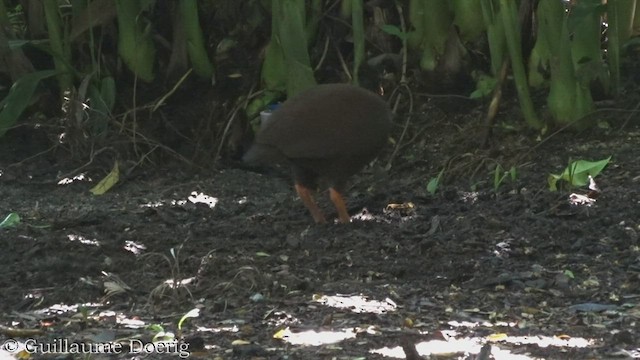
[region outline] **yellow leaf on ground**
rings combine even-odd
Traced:
[[[110,173],[105,177],[94,187],[89,191],[95,195],[102,195],[112,188],[119,180],[119,169],[118,162],[116,161]]]

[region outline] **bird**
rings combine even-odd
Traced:
[[[252,145],[242,158],[245,163],[254,164],[276,163],[289,165],[292,169],[295,190],[317,224],[326,223],[326,218],[314,200],[313,195],[320,185],[328,185],[330,198],[337,210],[338,220],[343,224],[351,221],[343,196],[347,180],[375,158],[388,141],[391,128],[392,113],[387,104],[379,95],[354,85],[346,84],[324,84],[314,86],[295,95],[287,100],[273,112],[269,119],[258,132]]]

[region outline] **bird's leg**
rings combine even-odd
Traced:
[[[304,186],[300,184],[296,183],[295,188],[299,196],[307,208],[310,212],[313,218],[316,223],[326,223],[325,217],[322,212],[313,199],[312,195],[310,190]]]
[[[350,223],[350,217],[347,210],[345,202],[341,194],[336,190],[332,187],[330,190],[330,197],[335,206],[338,213],[338,216],[341,223]]]

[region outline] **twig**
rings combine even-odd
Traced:
[[[8,165],[7,168],[9,168],[22,165],[22,164],[40,156],[41,156],[51,151],[57,147],[59,145],[54,145],[49,148],[36,154],[31,156],[16,163]]]
[[[231,114],[223,131],[214,160],[217,161],[221,153],[227,135],[236,118],[238,111],[245,109],[248,105],[249,100],[253,99],[264,92],[264,89],[257,92],[253,92],[255,84],[250,90],[248,95],[244,101],[237,103]]]
[[[327,36],[325,42],[323,52],[321,57],[318,62],[318,63],[314,69],[314,71],[318,71],[321,67],[325,59],[328,52],[329,44],[330,40],[329,36]]]
[[[486,128],[484,137],[481,146],[485,149],[489,144],[489,142],[492,135],[492,131],[494,124],[495,117],[498,111],[499,105],[502,98],[503,91],[502,91],[506,77],[509,64],[509,58],[505,57],[502,64],[498,78],[497,82],[494,89],[492,99],[489,106],[485,120],[485,124]]]
[[[393,91],[391,98],[397,93],[400,88],[404,88],[408,91],[409,95],[409,110],[406,116],[406,120],[400,137],[396,143],[396,145],[386,164],[385,169],[390,169],[393,161],[398,151],[407,132],[409,125],[411,121],[413,105],[413,96],[411,91],[405,82]],[[400,98],[400,94],[396,98],[396,102],[394,106],[394,113],[396,113]]]
[[[339,50],[338,46],[335,44],[333,44],[334,47],[338,56],[341,66],[349,79],[350,81],[352,78],[352,76],[340,51]]]
[[[403,59],[401,77],[400,84],[407,84],[406,74],[407,70],[408,55],[407,37],[403,35],[402,39],[403,49],[402,47]],[[402,34],[406,34],[406,25],[404,19],[402,7],[395,1],[396,8],[399,15]]]
[[[628,124],[628,123],[633,116],[634,115],[635,115],[640,108],[640,101],[625,120],[621,127],[620,126],[620,131],[624,130],[624,129]]]

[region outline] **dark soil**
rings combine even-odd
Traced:
[[[16,164],[36,152],[39,136],[7,136],[0,147],[0,218],[15,213],[21,217],[20,225],[0,230],[2,274],[0,281],[0,337],[50,344],[63,338],[70,343],[103,343],[135,339],[148,343],[160,328],[172,333],[203,358],[333,359],[384,358],[378,351],[388,346],[401,359],[415,347],[422,356],[441,359],[591,359],[640,356],[640,131],[633,122],[620,132],[621,120],[608,118],[612,130],[596,129],[581,133],[560,132],[539,143],[533,134],[522,136],[503,131],[496,134],[492,150],[478,149],[481,113],[444,116],[445,110],[427,107],[424,113],[412,117],[401,147],[394,155],[391,145],[375,164],[354,178],[347,199],[353,219],[351,224],[316,225],[297,198],[285,170],[260,171],[232,163],[210,174],[168,164],[157,170],[136,170],[103,196],[94,196],[88,191],[109,171],[108,167],[90,166],[74,173],[74,166],[53,162],[50,152]],[[569,193],[587,194],[586,188],[549,192],[547,175],[561,172],[572,159],[599,160],[611,156],[613,160],[595,180],[602,190],[592,206],[569,204]],[[493,172],[497,164],[518,169],[515,181],[507,178],[495,188]],[[330,219],[336,217],[325,191],[316,197]],[[426,184],[446,168],[435,196],[428,193]],[[57,177],[69,173],[73,176],[85,173],[85,179],[58,186]],[[407,118],[398,117],[394,137],[398,142]],[[201,193],[210,196],[210,205],[188,201]],[[301,334],[313,330],[313,345],[302,345]],[[200,314],[177,326],[181,318],[196,307]],[[359,305],[348,297],[361,295],[370,303]],[[331,331],[347,338],[328,343]],[[35,354],[33,358],[85,358]],[[114,355],[93,355],[92,359],[110,358]],[[119,358],[133,358],[125,349]],[[485,353],[474,357],[486,343]],[[155,352],[150,358],[165,358]]]

